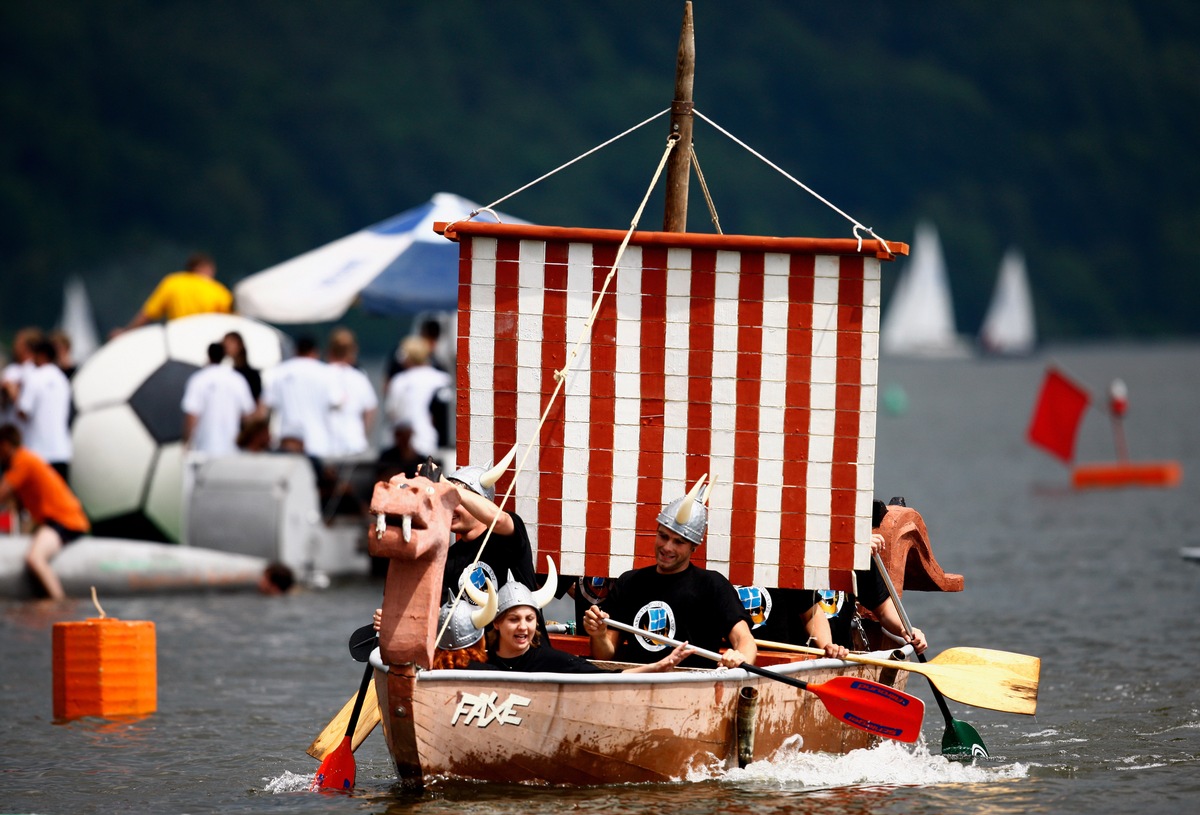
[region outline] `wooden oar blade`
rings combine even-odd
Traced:
[[[1036,657],[1012,652],[972,647],[955,647],[946,650],[929,660],[929,664],[944,665],[976,665],[1002,669],[1026,678],[1036,684],[1040,675],[1040,659]]]
[[[340,743],[349,724],[356,697],[352,696],[309,746],[306,751],[311,756],[319,761],[324,760]],[[374,687],[373,677],[365,696],[363,706],[351,742],[351,751],[356,750],[362,742],[381,721],[377,697]]]
[[[839,676],[823,683],[807,685],[807,689],[817,695],[832,715],[841,722],[881,737],[912,743],[919,739],[924,713],[924,703],[918,698],[886,685],[869,680],[847,676]]]
[[[353,789],[356,776],[356,767],[351,746],[351,736],[344,736],[342,742],[323,760],[316,773],[310,787],[311,791],[333,790],[338,791],[349,791]]]
[[[947,697],[971,706],[1011,713],[1031,715],[1036,712],[1038,684],[1024,677],[1002,669],[992,669],[980,670],[982,666],[961,666],[940,665],[938,671],[927,674],[941,692]]]

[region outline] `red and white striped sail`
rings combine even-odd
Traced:
[[[565,574],[610,575],[653,563],[654,520],[665,503],[681,495],[704,472],[714,478],[707,537],[692,559],[742,585],[850,589],[850,570],[868,568],[875,442],[879,337],[880,266],[876,241],[798,239],[636,232],[577,358],[569,360],[617,254],[623,232],[470,223],[456,223],[448,234],[460,241],[457,461],[483,464],[499,459],[513,446],[535,443],[516,482],[514,508],[528,523],[542,565],[549,554]],[[555,374],[570,365],[564,387],[539,433],[537,426],[555,388]]]

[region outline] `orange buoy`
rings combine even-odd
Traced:
[[[1153,461],[1145,462],[1120,461],[1076,465],[1072,473],[1072,483],[1075,488],[1140,486],[1175,487],[1182,481],[1182,467],[1178,461]]]
[[[136,716],[155,712],[157,705],[156,643],[154,622],[145,621],[124,621],[103,616],[84,621],[55,623],[53,627],[53,712],[56,720],[67,720],[86,716],[111,717]]]

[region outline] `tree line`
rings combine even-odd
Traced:
[[[669,105],[682,2],[392,4],[361,0],[303,3],[168,2],[60,0],[0,7],[0,339],[27,322],[48,326],[57,318],[64,278],[83,274],[103,329],[128,321],[156,280],[198,248],[213,254],[227,283],[416,205],[442,189],[488,203]],[[1191,335],[1200,300],[1191,245],[1199,222],[1200,8],[1184,0],[1051,0],[1034,4],[876,2],[731,4],[696,0],[696,107],[849,214],[891,239],[909,241],[917,219],[931,219],[942,235],[962,331],[978,327],[1005,247],[1018,245],[1027,255],[1042,335],[1049,339]],[[541,223],[625,228],[662,149],[667,124],[661,120],[504,204],[505,211]],[[701,121],[695,146],[723,228],[730,233],[849,236],[849,224]],[[694,183],[689,228],[711,232],[708,211]],[[885,268],[885,299],[900,264]],[[643,227],[660,228],[661,203]]]

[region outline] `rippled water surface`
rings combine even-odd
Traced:
[[[924,744],[883,746],[845,756],[795,754],[678,784],[569,790],[441,783],[417,798],[400,795],[378,730],[357,752],[358,784],[353,796],[306,793],[316,763],[303,750],[356,688],[362,671],[345,652],[348,633],[368,620],[383,587],[368,581],[276,599],[247,594],[107,599],[108,615],[156,622],[160,710],[139,722],[51,722],[51,626],[95,614],[87,600],[60,607],[0,600],[0,812],[446,813],[501,815],[537,812],[628,813],[1113,813],[1193,811],[1200,800],[1200,637],[1196,623],[1200,565],[1181,560],[1179,548],[1200,545],[1197,480],[1200,476],[1199,346],[1061,348],[1026,361],[883,362],[881,385],[903,388],[909,405],[903,415],[880,415],[875,493],[884,499],[900,494],[923,513],[942,567],[967,576],[963,594],[906,594],[907,610],[938,650],[965,644],[1042,656],[1039,710],[1035,718],[1000,714],[950,703],[954,716],[978,729],[993,758],[969,766],[936,755],[945,725],[922,680],[914,677],[908,688],[928,701]],[[1129,384],[1128,443],[1134,458],[1181,460],[1186,476],[1180,488],[1074,492],[1065,468],[1023,442],[1028,417],[1045,365],[1052,360],[1101,395],[1114,376]],[[1081,461],[1114,458],[1111,429],[1102,411],[1089,413],[1077,446]]]

